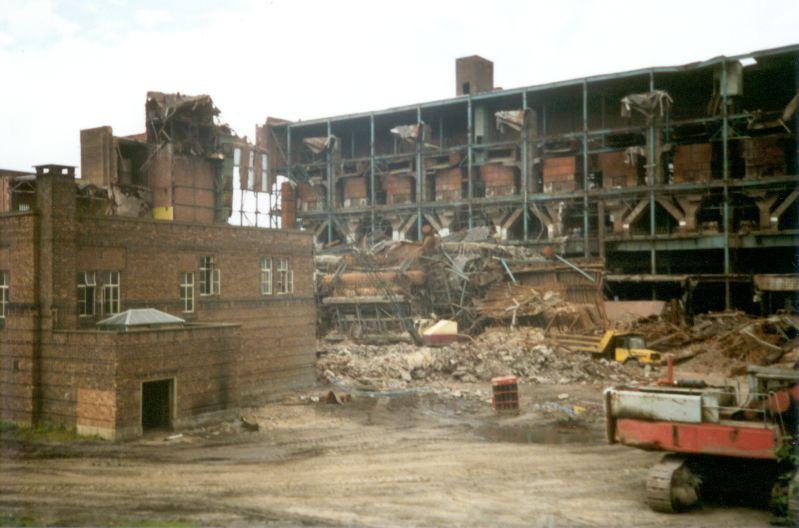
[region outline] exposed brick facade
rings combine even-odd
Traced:
[[[515,194],[517,190],[514,168],[498,163],[491,163],[480,166],[480,177],[485,187],[485,196],[487,197],[511,195]]]
[[[454,200],[462,198],[462,190],[463,170],[459,167],[450,168],[438,171],[435,176],[435,200]]]
[[[411,176],[395,174],[386,176],[383,180],[383,184],[386,195],[386,204],[390,205],[397,204],[412,203],[414,196],[415,179]]]
[[[631,187],[638,185],[638,176],[639,172],[637,164],[629,163],[626,162],[627,155],[622,151],[616,151],[614,152],[605,152],[597,154],[597,164],[599,169],[602,173],[602,187],[607,188]]]
[[[77,215],[73,176],[56,172],[37,176],[37,206],[35,212],[0,215],[0,269],[10,273],[10,313],[0,325],[2,417],[24,423],[51,422],[111,436],[131,434],[141,431],[141,382],[170,377],[176,386],[175,424],[205,411],[217,410],[308,384],[313,380],[315,314],[312,278],[312,244],[310,234],[293,231],[115,217]],[[77,272],[92,271],[97,273],[96,298],[100,298],[103,272],[118,271],[120,276],[121,309],[152,307],[184,318],[192,324],[182,329],[141,331],[119,334],[97,331],[94,325],[102,316],[79,317],[77,299]],[[220,274],[220,293],[201,297],[199,260],[211,255]],[[276,258],[288,258],[293,275],[293,294],[277,294]],[[181,272],[194,272],[194,313],[185,313],[179,286]],[[261,257],[273,258],[273,294],[261,294]]]
[[[547,193],[570,192],[575,191],[578,187],[577,183],[579,180],[582,169],[576,156],[568,156],[564,157],[558,157],[548,158],[544,160],[543,173],[543,191]]]
[[[712,163],[713,151],[711,143],[696,143],[698,144],[680,145],[675,146],[673,160],[673,181],[676,183],[699,182],[708,182],[712,177]]]

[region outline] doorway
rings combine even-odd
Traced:
[[[174,379],[162,379],[164,380],[151,381],[142,383],[142,428],[144,431],[156,429],[171,429],[172,427],[174,392]]]

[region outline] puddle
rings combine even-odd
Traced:
[[[487,440],[495,442],[527,443],[542,444],[586,444],[595,443],[597,439],[596,433],[584,425],[571,423],[528,424],[517,423],[513,424],[495,424],[484,426],[478,430],[478,435]]]

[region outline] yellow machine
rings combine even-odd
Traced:
[[[609,356],[612,350],[615,361],[624,363],[629,359],[634,359],[642,363],[659,363],[661,360],[661,356],[658,352],[647,349],[645,340],[643,336],[631,333],[619,333],[612,331],[607,331],[602,337],[598,346],[598,353],[602,355]]]
[[[646,364],[659,364],[662,358],[660,353],[646,348],[646,343],[644,337],[638,334],[627,332],[620,332],[609,330],[601,336],[563,335],[554,336],[557,342],[567,348],[577,351],[582,351],[613,359],[623,363],[630,359]]]

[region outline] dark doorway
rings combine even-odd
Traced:
[[[172,410],[173,379],[165,379],[156,381],[146,382],[142,383],[142,426],[143,430],[157,429],[168,429],[172,427]]]

